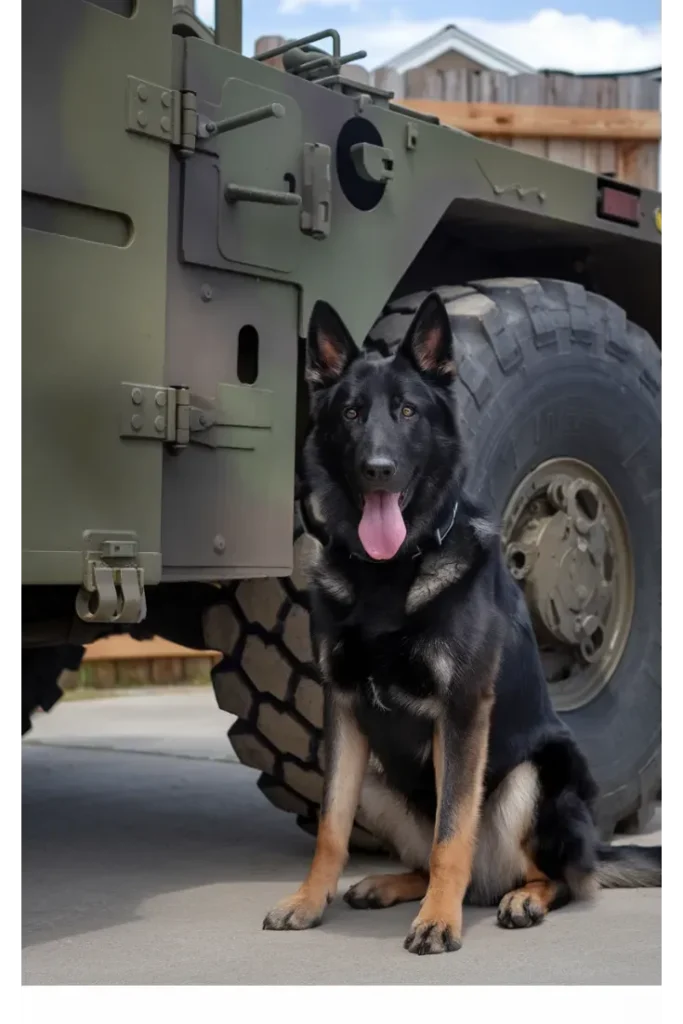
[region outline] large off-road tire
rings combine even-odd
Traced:
[[[64,694],[58,681],[64,670],[74,671],[78,669],[84,652],[84,647],[75,645],[60,645],[56,646],[30,647],[22,649],[22,736],[30,731],[32,716],[37,710],[48,712]]]
[[[301,566],[305,561],[305,547],[311,543],[298,524],[294,536],[295,572],[289,579],[243,580],[224,588],[219,602],[210,606],[204,616],[204,637],[207,647],[224,652],[224,658],[211,672],[217,701],[222,709],[239,717],[227,733],[241,762],[262,772],[257,785],[276,807],[295,814],[301,827],[314,834],[317,824],[317,813],[322,795],[322,693],[312,661],[309,634],[308,598]],[[355,847],[375,851],[380,845],[360,824],[353,830],[352,843]]]
[[[539,465],[558,458],[589,465],[608,485],[623,513],[631,551],[634,597],[627,639],[610,677],[592,698],[563,714],[586,754],[602,790],[598,810],[602,834],[609,835],[621,822],[629,827],[645,824],[661,784],[660,594],[660,354],[649,334],[628,321],[622,309],[576,284],[549,280],[500,279],[438,289],[446,304],[454,333],[459,369],[457,388],[461,421],[469,451],[471,488],[500,517],[517,486]],[[258,786],[275,805],[296,814],[301,825],[313,829],[322,789],[322,700],[310,653],[305,582],[298,567],[291,579],[238,582],[224,592],[224,602],[209,609],[205,618],[206,643],[227,655],[213,675],[218,705],[239,717],[229,733],[240,760],[262,772]],[[425,292],[392,302],[370,333],[369,341],[383,349],[401,339]],[[297,567],[307,539],[298,528],[294,539]]]

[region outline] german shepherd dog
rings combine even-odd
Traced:
[[[407,872],[366,878],[349,889],[344,899],[353,908],[382,908],[402,902],[422,901],[403,946],[413,954],[435,954],[461,948],[463,902],[498,906],[497,923],[509,929],[540,924],[548,911],[607,887],[661,886],[661,848],[611,847],[599,843],[592,813],[597,787],[572,735],[553,710],[523,595],[506,568],[497,531],[466,490],[466,470],[453,391],[456,369],[449,317],[438,294],[427,296],[402,342],[389,357],[357,348],[337,314],[320,301],[312,313],[308,337],[307,376],[311,401],[311,423],[303,453],[308,530],[316,539],[317,558],[310,569],[312,646],[324,690],[325,781],[316,847],[309,875],[295,894],[267,914],[264,929],[306,929],[319,925],[345,864],[355,813],[398,855]]]

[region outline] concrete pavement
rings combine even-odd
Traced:
[[[256,774],[238,764],[224,737],[228,717],[216,710],[209,690],[194,690],[190,693],[145,695],[60,704],[48,716],[39,716],[24,743],[23,812],[23,980],[25,984],[660,984],[660,890],[603,892],[591,907],[572,906],[551,914],[541,926],[516,933],[496,927],[494,910],[466,909],[464,947],[455,954],[415,958],[401,948],[417,904],[376,911],[357,911],[336,900],[321,928],[301,933],[262,932],[261,923],[266,910],[300,883],[311,856],[312,840],[297,828],[293,818],[273,809],[256,789]],[[379,858],[353,857],[340,890],[367,874],[397,868]],[[652,831],[636,841],[659,842],[659,832]]]

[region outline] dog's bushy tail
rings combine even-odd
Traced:
[[[648,846],[627,845],[615,846],[600,844],[597,851],[598,862],[595,878],[601,888],[634,888],[661,887],[661,846]]]

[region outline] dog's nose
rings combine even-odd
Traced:
[[[380,457],[365,459],[361,467],[364,478],[369,482],[377,484],[387,482],[392,478],[396,471],[396,465],[391,459]]]

